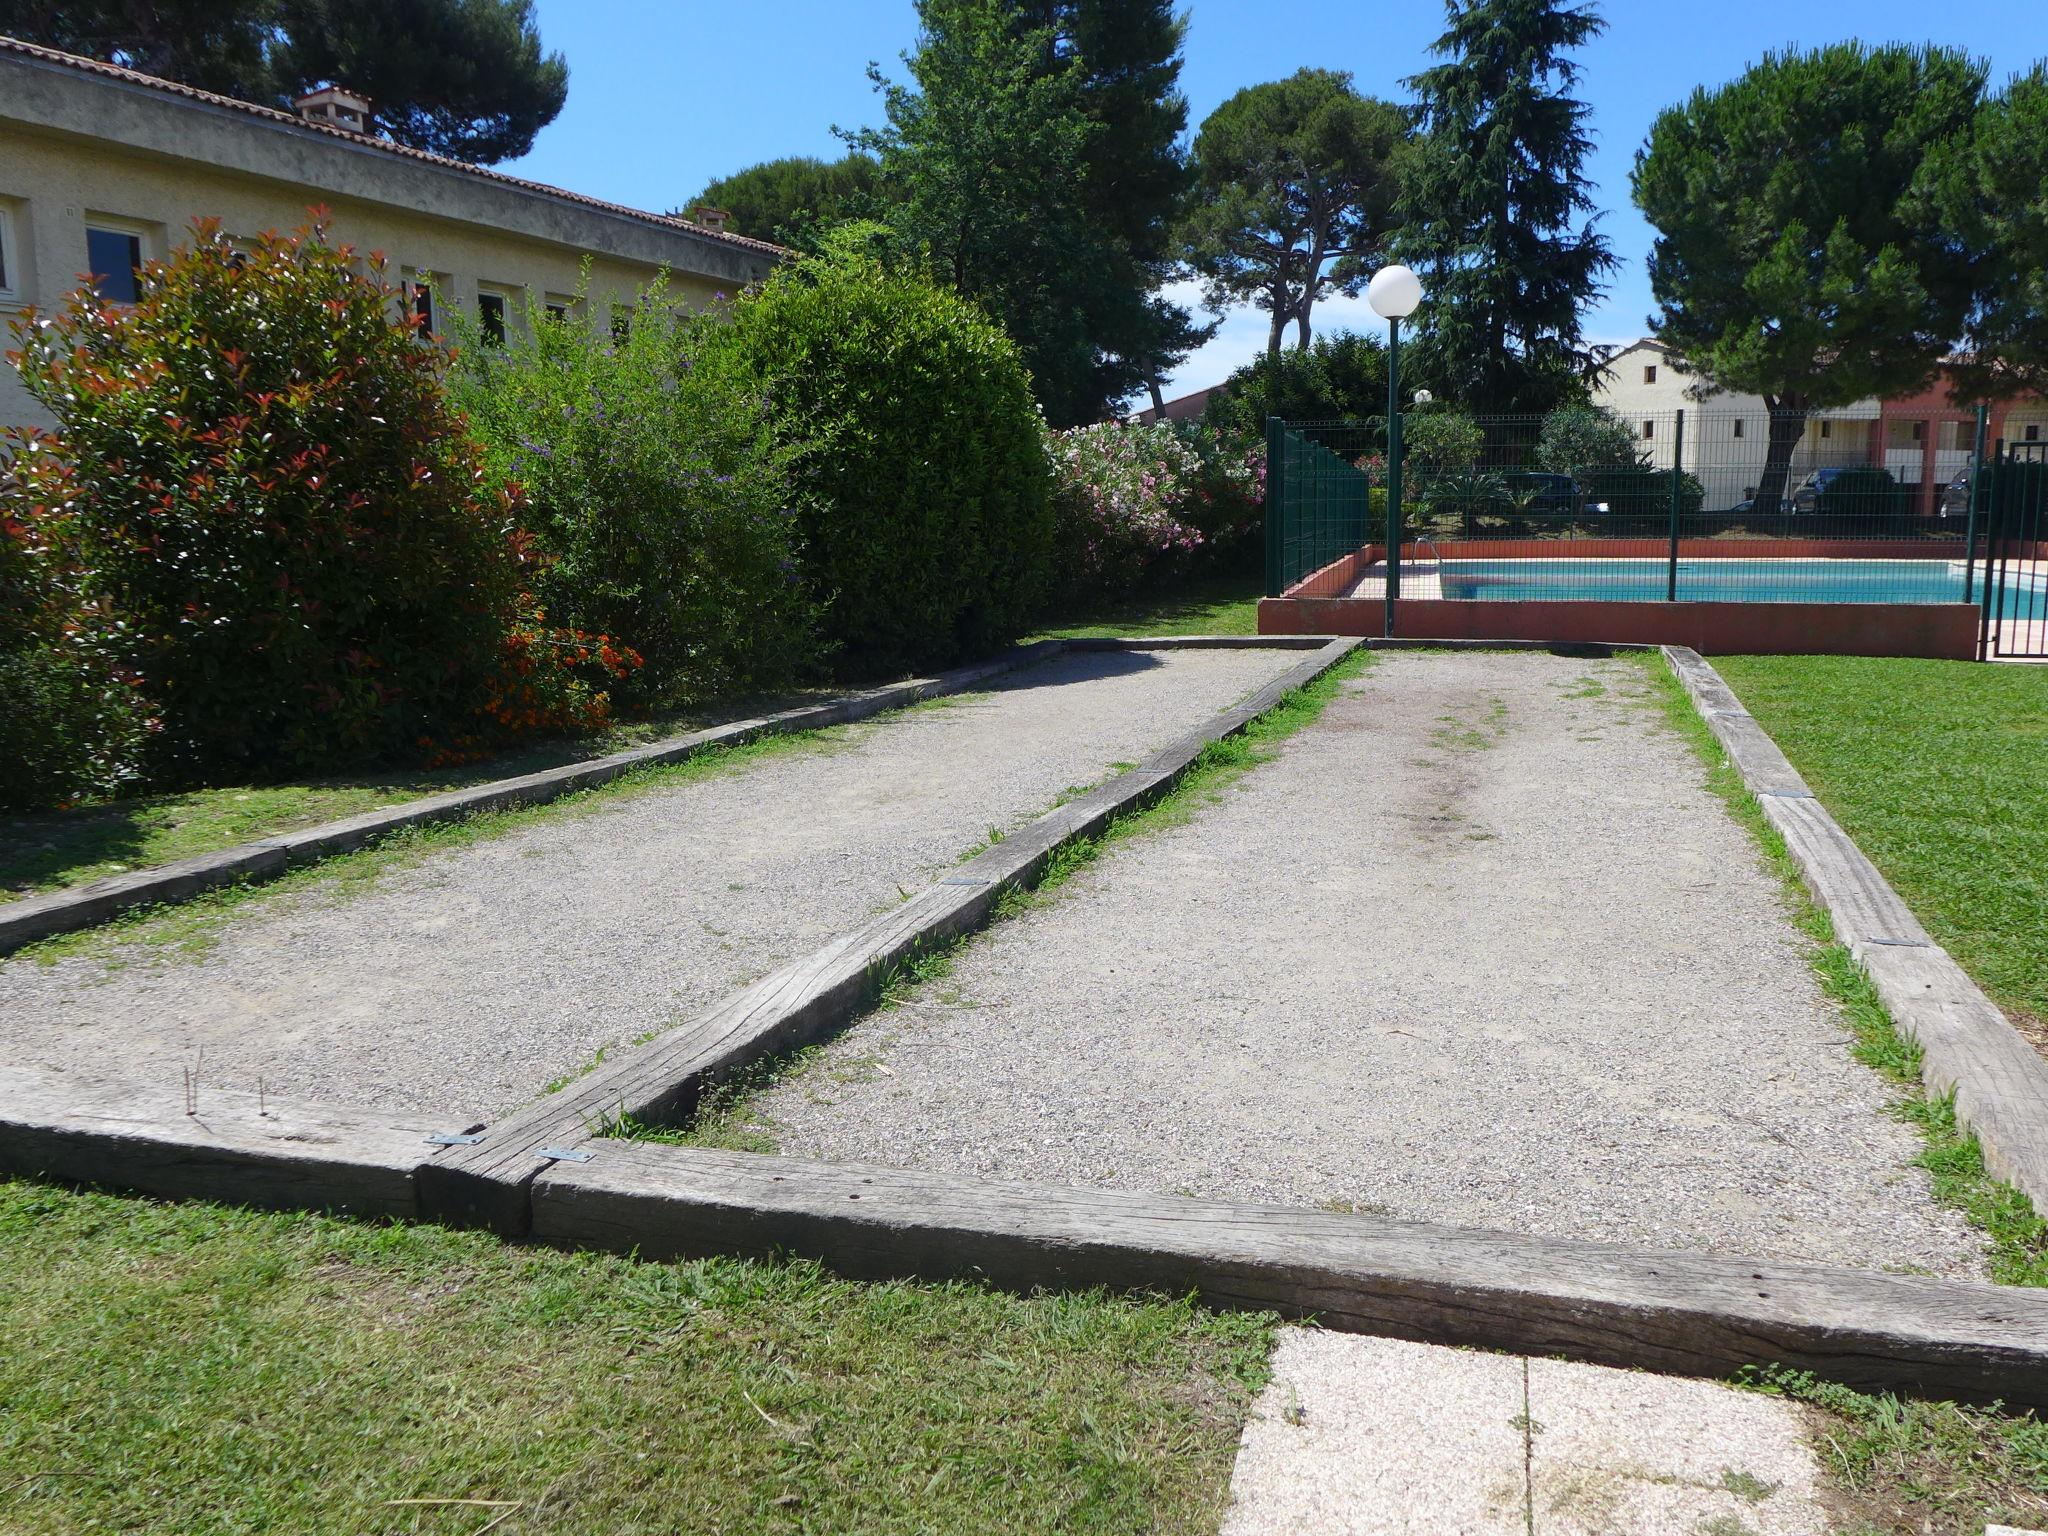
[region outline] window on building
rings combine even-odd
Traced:
[[[12,295],[15,284],[15,264],[16,260],[13,229],[9,210],[0,206],[0,296]]]
[[[564,303],[549,301],[545,307],[547,316],[551,320],[557,322],[565,322],[568,317],[568,306]]]
[[[2041,441],[2041,427],[2037,424],[2030,424],[2025,427],[2024,441],[2031,443]]]
[[[1745,424],[1743,418],[1736,418],[1733,422],[1732,436],[1737,439],[1742,439],[1745,434],[1744,430]]]
[[[611,307],[610,318],[611,333],[615,344],[623,345],[630,339],[632,317],[630,308],[624,305],[615,305]]]
[[[102,298],[115,303],[135,303],[139,296],[139,271],[143,260],[141,236],[133,232],[89,225],[87,229],[87,258],[94,288]]]
[[[1641,422],[1641,435],[1644,440],[1651,440],[1654,436],[1654,420],[1646,419]]]
[[[478,310],[480,330],[484,345],[503,347],[506,339],[506,301],[503,295],[490,292],[480,292],[478,298]]]
[[[1819,437],[1824,440],[1831,438],[1831,421],[1823,420],[1818,423]]]
[[[1656,383],[1658,370],[1655,365],[1646,365],[1643,370],[1643,382],[1647,385],[1652,385]]]

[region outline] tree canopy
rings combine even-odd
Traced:
[[[740,233],[807,251],[819,250],[822,236],[836,225],[877,212],[881,193],[880,165],[873,156],[856,150],[835,161],[803,156],[785,157],[762,162],[713,181],[683,207],[685,212],[702,204],[723,208],[731,215],[731,228]]]
[[[2013,79],[1977,113],[1968,136],[1958,135],[1932,150],[1919,187],[1924,205],[1950,235],[1949,260],[1967,263],[1973,273],[1973,294],[1965,332],[1968,354],[1952,371],[1962,398],[1997,398],[2025,390],[2048,395],[2048,212],[2048,62]]]
[[[1770,449],[1758,500],[1778,497],[1804,412],[1914,390],[1930,380],[1966,325],[1975,278],[1967,261],[1960,260],[1933,199],[1920,194],[1934,152],[1967,143],[1987,79],[1983,64],[1946,49],[1846,42],[1802,53],[1769,54],[1733,83],[1700,91],[1658,116],[1633,168],[1634,199],[1657,232],[1649,262],[1656,334],[1711,388],[1757,393],[1774,412]]]
[[[1382,418],[1386,409],[1387,361],[1385,345],[1377,337],[1346,331],[1314,338],[1309,346],[1265,354],[1236,370],[1206,401],[1203,420],[1231,431],[1256,436],[1263,435],[1268,416],[1298,421],[1359,421]]]
[[[1417,93],[1416,119],[1426,132],[1404,164],[1398,253],[1415,265],[1424,281],[1425,303],[1417,315],[1417,363],[1474,409],[1538,411],[1579,396],[1591,359],[1582,339],[1581,315],[1616,262],[1597,228],[1591,185],[1584,172],[1591,107],[1569,94],[1580,76],[1569,54],[1605,27],[1592,5],[1555,0],[1445,0],[1449,23],[1430,50],[1443,61],[1407,81]]]
[[[1193,147],[1194,186],[1182,228],[1186,259],[1203,280],[1212,308],[1248,301],[1269,314],[1268,354],[1278,353],[1286,326],[1296,325],[1298,346],[1309,343],[1314,303],[1329,292],[1356,293],[1388,236],[1396,186],[1395,158],[1405,130],[1401,109],[1357,93],[1347,72],[1304,68],[1286,79],[1241,89],[1204,120]]]
[[[477,163],[491,163],[524,154],[566,101],[568,70],[560,53],[543,53],[531,0],[165,0],[145,5],[126,0],[0,0],[0,33],[83,54],[244,100],[288,108],[293,98],[321,84],[343,84],[372,98],[375,127],[399,143]]]
[[[1170,85],[1178,70],[1178,25],[1148,1],[1120,7],[1105,0],[1036,7],[999,0],[919,0],[919,45],[907,59],[911,80],[894,82],[872,71],[885,106],[886,126],[847,136],[880,161],[885,214],[900,247],[993,315],[1018,343],[1031,370],[1038,399],[1054,426],[1095,419],[1190,346],[1199,333],[1155,292],[1166,265],[1149,230],[1166,216],[1145,206],[1171,195],[1173,140],[1159,135],[1176,120]],[[1114,35],[1125,52],[1083,56],[1079,39]],[[1118,10],[1158,23],[1131,34],[1108,25]],[[1129,186],[1128,208],[1115,209],[1119,184]],[[1106,136],[1127,135],[1113,152],[1099,147]]]

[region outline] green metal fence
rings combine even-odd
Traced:
[[[1928,408],[1794,415],[1719,409],[1476,417],[1438,406],[1404,415],[1402,534],[1396,564],[1402,598],[1517,600],[1946,602],[1975,600],[1989,478],[1982,412]],[[1268,422],[1267,591],[1274,596],[1385,538],[1384,421]],[[1334,570],[1314,595],[1370,597],[1384,593],[1387,566],[1359,561],[1360,570]]]

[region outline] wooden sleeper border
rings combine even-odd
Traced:
[[[46,938],[100,924],[138,907],[182,902],[223,886],[272,880],[289,869],[350,852],[407,828],[544,803],[610,782],[638,768],[682,761],[711,749],[737,746],[766,737],[851,723],[925,700],[962,692],[1004,674],[1066,654],[1132,649],[1225,648],[1312,649],[1326,644],[1322,637],[1194,636],[1152,640],[1086,639],[1042,641],[1014,649],[988,662],[727,724],[588,760],[446,792],[236,846],[0,905],[0,956]]]
[[[1979,1139],[1988,1171],[2022,1190],[2040,1210],[2048,1211],[2048,1062],[2022,1037],[2000,1010],[1931,936],[1881,874],[1819,801],[1777,745],[1708,662],[1689,648],[1665,647],[1667,660],[1790,854],[1818,905],[1826,911],[1837,936],[1864,969],[1897,1027],[1922,1047],[1925,1086],[1934,1095],[1953,1093],[1958,1118]]]
[[[1862,1387],[2048,1409],[2048,1292],[1960,1281],[1553,1239],[1352,1215],[1065,1186],[1019,1184],[602,1138],[596,1133],[621,1112],[656,1121],[687,1113],[702,1085],[739,1066],[831,1032],[867,1002],[886,967],[985,920],[1002,888],[1032,880],[1057,850],[1168,789],[1202,752],[1344,656],[1358,641],[1333,641],[1250,700],[1145,763],[1002,841],[899,908],[493,1127],[274,1102],[222,1090],[124,1085],[23,1068],[0,1069],[0,1167],[12,1172],[259,1206],[471,1222],[539,1241],[664,1257],[718,1254],[813,1257],[854,1278],[969,1278],[1016,1290],[1088,1287],[1198,1295],[1216,1306],[1265,1308],[1350,1331],[1707,1376],[1778,1363]],[[1875,872],[1854,865],[1802,807],[1786,821],[1805,841],[1817,894],[1839,896],[1838,927],[1865,931],[1860,956],[1907,950],[1923,975],[1931,945],[1891,945],[1903,912]],[[1804,787],[1703,662],[1667,651],[1747,772],[1792,801]],[[1965,1003],[1966,1024],[1944,1037],[1925,1017],[1900,1018],[1947,1044],[1929,1048],[1930,1082],[1954,1079],[2000,1134],[2031,1100],[1989,1098],[1964,1052],[1991,1032]],[[1923,986],[1938,1008],[1958,1008],[1952,994]]]

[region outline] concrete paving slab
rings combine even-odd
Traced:
[[[521,1104],[607,1046],[650,1034],[849,929],[936,877],[993,829],[1007,830],[1042,812],[1064,791],[1143,758],[1301,661],[1300,652],[1264,650],[1073,653],[1005,678],[987,690],[886,716],[716,775],[560,808],[511,831],[386,870],[369,884],[333,879],[262,893],[223,924],[210,951],[196,958],[108,933],[90,952],[49,964],[24,955],[0,963],[0,1062],[175,1084],[195,1064],[209,1086],[402,1110],[460,1108],[481,1119]]]
[[[1290,1327],[1280,1333],[1270,1386],[1259,1397],[1241,1440],[1223,1536],[1314,1532],[1321,1536],[1531,1536],[1826,1536],[1819,1467],[1793,1405],[1705,1382]]]
[[[1825,1536],[1830,1528],[1821,1503],[1821,1472],[1794,1404],[1716,1384],[1547,1360],[1528,1361],[1531,1491],[1534,1528],[1545,1536]]]
[[[1914,1132],[1887,1112],[1895,1090],[1851,1057],[1846,1023],[1819,988],[1777,880],[1705,782],[1705,769],[1655,708],[1640,663],[1532,653],[1385,653],[1281,752],[1175,824],[1114,848],[1049,902],[989,931],[905,1008],[872,1016],[750,1107],[785,1153],[1000,1178],[1049,1180],[1302,1204],[1557,1236],[1960,1274],[1981,1272],[1981,1238],[1932,1198]]]
[[[1312,1329],[1285,1329],[1278,1339],[1271,1382],[1256,1403],[1240,1444],[1222,1536],[1513,1536],[1527,1536],[1523,1368],[1520,1359]]]

